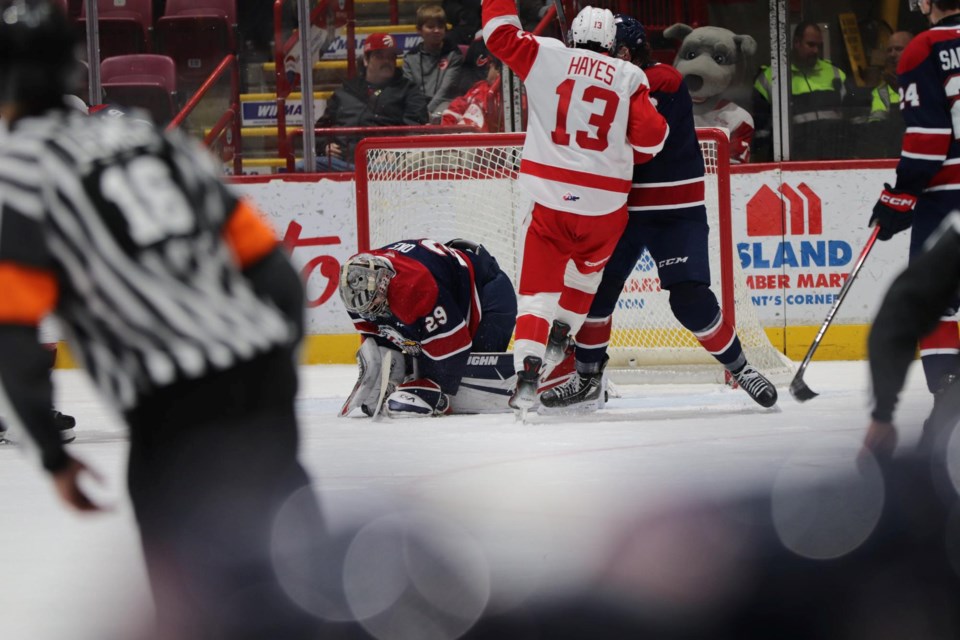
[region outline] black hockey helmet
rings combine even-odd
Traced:
[[[71,92],[79,77],[80,66],[75,54],[77,42],[76,33],[59,5],[49,0],[0,0],[0,103],[18,103],[27,114],[40,112],[50,108],[63,105],[63,95]]]
[[[615,46],[617,50],[624,45],[633,54],[644,49],[647,43],[647,36],[646,31],[642,23],[637,19],[625,14],[617,14],[614,19],[614,23],[616,27],[616,37]]]

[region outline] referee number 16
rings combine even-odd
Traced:
[[[103,196],[115,204],[127,223],[130,236],[140,247],[150,245],[174,235],[189,233],[194,228],[195,222],[190,205],[172,178],[169,167],[157,157],[143,156],[135,158],[125,165],[113,165],[104,170],[100,183]]]

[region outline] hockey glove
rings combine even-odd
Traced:
[[[402,383],[387,399],[387,413],[391,418],[445,415],[451,412],[450,397],[443,393],[437,382],[424,378]]]
[[[885,187],[873,209],[872,215],[868,226],[877,226],[881,229],[876,237],[880,240],[888,240],[901,231],[908,229],[912,224],[913,210],[916,204],[917,197],[909,193],[891,188],[887,183]]]

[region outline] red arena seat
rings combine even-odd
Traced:
[[[148,52],[152,50],[153,10],[153,0],[97,0],[98,25],[100,44],[100,56],[102,60],[119,55]],[[86,18],[86,2],[80,5],[79,23],[81,28],[85,28]]]
[[[176,68],[174,61],[168,56],[152,54],[131,54],[105,59],[101,64],[101,83],[106,102],[124,106],[141,108],[149,112],[157,123],[163,124],[169,121],[175,115],[177,108],[177,91]]]
[[[197,84],[205,80],[226,54],[236,54],[236,35],[237,15],[236,0],[167,0],[165,12],[156,25],[158,51],[171,57],[176,61],[178,77],[182,83]]]

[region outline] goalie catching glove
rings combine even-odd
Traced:
[[[395,391],[387,398],[387,412],[390,417],[411,417],[445,415],[451,413],[451,405],[449,396],[443,392],[437,383],[428,379],[422,378],[400,384]]]
[[[880,240],[888,240],[901,231],[905,230],[912,225],[913,210],[917,201],[917,197],[907,192],[891,188],[889,184],[884,184],[885,188],[874,207],[868,226],[877,226],[881,229],[876,237]]]

